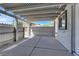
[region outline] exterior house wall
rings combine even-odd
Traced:
[[[75,7],[75,51],[79,56],[79,4],[76,4]]]
[[[57,30],[57,34],[56,38],[62,45],[63,43],[63,46],[67,48],[69,51],[70,53],[71,51],[71,4],[70,4],[66,6],[67,14],[67,30],[59,30],[58,27],[58,24],[55,24],[55,25],[57,28],[54,28]],[[56,17],[55,22],[58,23],[58,18],[57,19]]]

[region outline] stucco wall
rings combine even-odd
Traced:
[[[67,11],[67,30],[59,30],[58,28],[57,35],[56,39],[62,44],[71,52],[71,5],[69,5],[71,4],[67,5],[66,9]],[[57,19],[57,17],[55,22],[57,22],[58,24]],[[58,26],[58,25],[59,24],[55,25]],[[56,29],[57,31],[57,28]]]
[[[13,41],[14,37],[14,32],[13,34],[14,28],[12,26],[6,25],[1,25],[0,23],[0,46],[4,44],[8,43],[9,39],[11,41]]]
[[[79,4],[76,4],[75,11],[75,51],[78,55],[79,53]]]
[[[18,40],[22,39],[24,34],[23,33],[23,28],[21,27],[22,28],[18,28],[17,31],[17,40]]]
[[[55,32],[54,27],[31,27],[32,31],[34,34],[35,35],[41,35],[42,36],[43,35],[52,36],[56,35],[54,34]]]
[[[0,45],[7,44],[8,43],[12,43],[9,41],[12,41],[13,43],[15,35],[14,34],[14,27],[13,27],[9,25],[8,25],[4,24],[6,25],[2,24],[2,26],[0,23]],[[18,40],[23,38],[23,28],[18,28],[17,36],[17,40]]]

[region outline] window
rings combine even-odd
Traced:
[[[68,29],[67,28],[67,11],[65,11],[62,16],[59,17],[59,29],[64,30]]]

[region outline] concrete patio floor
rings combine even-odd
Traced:
[[[0,55],[3,56],[71,56],[71,55],[66,48],[62,45],[55,39],[51,36],[36,36],[30,39],[26,39],[19,42],[15,44],[9,46],[0,50]]]

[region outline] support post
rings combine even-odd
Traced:
[[[72,19],[71,22],[71,53],[72,55],[75,51],[75,4],[73,4],[71,8],[73,9],[71,9],[72,13],[71,18]]]
[[[17,17],[15,21],[14,33],[14,41],[17,41],[18,39],[18,34],[17,36],[18,32],[18,28],[17,30],[18,26],[17,28],[18,22]]]

